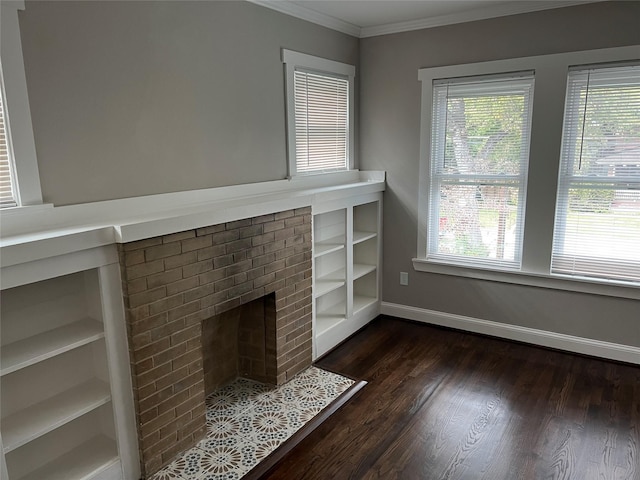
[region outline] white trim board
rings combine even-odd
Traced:
[[[457,329],[530,344],[581,354],[640,365],[640,348],[631,346],[596,340],[525,327],[510,325],[492,321],[398,304],[386,302],[381,303],[381,314],[424,323]]]

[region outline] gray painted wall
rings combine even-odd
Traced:
[[[388,187],[385,194],[383,292],[384,301],[629,345],[640,346],[640,302],[630,300],[418,272],[413,271],[411,259],[417,255],[417,228],[421,89],[417,77],[419,68],[476,62],[571,51],[640,44],[640,2],[606,2],[377,37],[362,40],[360,46],[360,120],[360,148],[362,169],[386,170]],[[399,271],[410,271],[410,285],[405,287],[399,285]],[[548,210],[545,199],[539,196],[538,207]],[[526,209],[536,209],[535,198]],[[555,177],[557,169],[547,173]]]
[[[358,39],[243,1],[71,2],[29,2],[20,19],[26,74],[44,201],[61,205],[168,192],[283,179],[287,173],[284,86],[281,47],[358,65]]]

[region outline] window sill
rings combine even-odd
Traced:
[[[418,271],[504,283],[575,292],[640,300],[640,286],[634,286],[627,284],[608,281],[599,281],[588,279],[567,278],[562,276],[531,273],[499,271],[462,266],[456,266],[428,261],[423,258],[413,258],[414,270]]]
[[[44,204],[32,205],[27,205],[11,207],[7,207],[0,209],[0,215],[4,217],[35,214],[45,212],[53,208],[53,204],[48,203]]]

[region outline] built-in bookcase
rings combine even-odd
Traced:
[[[104,478],[125,479],[139,474],[131,398],[131,389],[121,296],[117,297],[120,282],[118,265],[107,265],[22,284],[2,290],[0,356],[0,426],[3,466],[2,478],[9,480],[84,479]],[[11,273],[3,271],[3,279],[11,279]],[[51,273],[43,266],[43,277]]]
[[[347,198],[340,204],[315,205],[313,218],[314,278],[314,334],[315,358],[324,354],[374,318],[379,314],[380,296],[381,235],[381,217],[382,193],[377,193],[354,198]]]

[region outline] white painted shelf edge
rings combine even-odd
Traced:
[[[375,304],[378,300],[377,298],[373,297],[357,295],[358,296],[354,296],[353,303],[353,307],[354,315],[364,309],[371,305]]]
[[[316,258],[345,248],[345,239],[343,235],[333,237],[325,240],[316,242],[314,245],[314,257]]]
[[[341,323],[341,322],[346,321],[346,317],[342,314],[320,314],[316,316],[317,332],[317,336],[321,336],[325,333]]]
[[[5,454],[87,413],[109,402],[111,398],[108,384],[96,379],[92,379],[52,397],[15,413],[2,420],[2,434]]]
[[[353,279],[355,280],[375,271],[377,267],[375,265],[359,264],[354,264],[353,269]]]
[[[344,267],[317,278],[315,284],[315,292],[314,297],[318,298],[346,284],[346,273]]]
[[[104,337],[102,324],[90,318],[86,318],[58,328],[3,346],[1,352],[1,364],[0,377],[89,343]]]
[[[376,232],[354,231],[353,234],[353,243],[354,245],[376,237],[377,237],[377,233]]]
[[[119,462],[116,445],[114,441],[102,435],[98,435],[50,463],[27,475],[17,480],[89,480]]]

